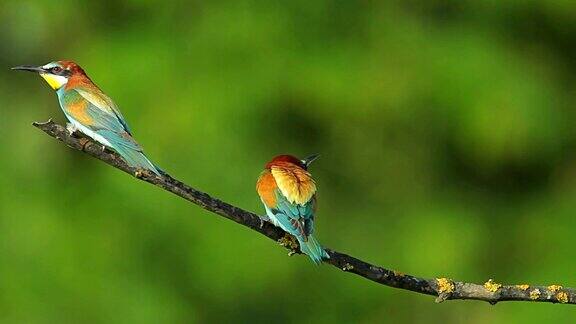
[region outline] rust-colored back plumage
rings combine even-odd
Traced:
[[[308,203],[314,195],[316,191],[316,185],[310,173],[301,167],[290,162],[276,162],[271,168],[271,172],[280,190],[290,203],[301,205]]]
[[[264,204],[269,208],[275,208],[276,204],[276,197],[275,190],[277,186],[276,182],[272,174],[269,169],[265,169],[261,174],[257,182],[256,189]]]
[[[275,207],[276,203],[275,189],[279,189],[289,202],[294,204],[303,205],[309,202],[313,197],[316,191],[316,185],[311,175],[306,169],[302,161],[293,156],[287,155],[281,155],[276,157],[266,164],[266,169],[261,175],[257,183],[257,191],[266,205],[271,208]]]

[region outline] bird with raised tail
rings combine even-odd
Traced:
[[[129,166],[139,169],[149,170],[160,175],[159,170],[144,154],[141,146],[134,140],[126,122],[119,110],[112,100],[95,85],[80,66],[71,61],[55,61],[42,66],[22,66],[14,67],[13,70],[20,70],[38,73],[56,92],[60,106],[69,122],[68,129],[71,133],[77,130],[103,145],[112,149],[122,156]]]
[[[256,188],[266,211],[267,216],[272,223],[295,237],[298,241],[302,252],[310,257],[314,263],[318,264],[330,257],[314,237],[314,219],[316,208],[316,184],[308,170],[309,165],[319,156],[315,155],[302,160],[290,155],[281,155],[275,157],[267,163],[257,182]]]

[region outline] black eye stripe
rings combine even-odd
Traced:
[[[66,69],[64,69],[58,66],[56,66],[49,69],[49,70],[51,74],[63,76],[69,76],[71,75],[71,71]]]

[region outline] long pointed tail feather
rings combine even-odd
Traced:
[[[311,234],[305,242],[299,238],[300,247],[302,252],[310,257],[312,261],[316,264],[320,264],[322,261],[322,259],[328,259],[329,256],[316,239],[312,235]]]
[[[149,170],[159,175],[161,175],[160,171],[141,151],[135,150],[131,148],[120,145],[114,148],[124,159],[131,167],[140,168],[144,169]]]

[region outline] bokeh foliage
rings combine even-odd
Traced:
[[[63,122],[54,94],[38,77],[7,70],[13,65],[45,63],[55,59],[74,59],[82,65],[96,83],[116,101],[149,156],[172,175],[238,206],[263,213],[254,190],[255,179],[266,161],[277,153],[323,154],[312,168],[320,189],[317,235],[323,244],[391,268],[426,277],[444,276],[481,283],[490,278],[507,283],[560,284],[575,287],[576,137],[575,130],[576,6],[572,0],[486,1],[455,0],[363,1],[34,1],[1,0],[0,5],[0,296],[0,322],[12,323],[82,322],[86,323],[233,322],[414,322],[509,322],[574,319],[572,307],[509,302],[494,306],[476,302],[447,302],[437,306],[430,297],[386,288],[324,266],[315,267],[304,257],[287,258],[285,251],[266,239],[71,150],[33,129],[29,123],[51,117]]]

